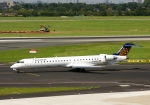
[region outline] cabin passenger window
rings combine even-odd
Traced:
[[[19,61],[16,63],[24,63],[24,61]]]

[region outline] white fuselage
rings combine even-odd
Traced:
[[[55,67],[62,67],[79,68],[97,68],[104,67],[101,65],[103,65],[119,62],[127,59],[127,57],[125,56],[108,55],[106,54],[101,54],[99,55],[83,56],[77,56],[65,57],[61,57],[45,58],[37,58],[27,59],[23,59],[11,66],[10,68],[14,68],[12,69],[15,70],[27,68],[38,68]]]

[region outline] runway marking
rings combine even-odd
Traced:
[[[143,84],[133,83],[121,83],[119,84],[130,85],[128,86],[132,85],[141,86],[150,87],[150,85]]]
[[[39,77],[41,75],[39,75],[32,73],[27,73],[23,71],[19,71],[22,73],[29,74],[30,75]]]
[[[40,75],[35,74],[31,73],[26,73],[30,75],[39,77]]]
[[[40,77],[38,76],[41,76],[33,73],[27,73],[23,71],[20,71],[20,73],[30,74],[29,75]]]
[[[96,83],[100,85],[103,84],[116,84],[117,85],[118,83],[118,86],[123,87],[130,87],[131,86],[132,88],[133,85],[138,86],[150,87],[150,85],[143,84],[129,83],[125,83],[111,82],[84,82],[84,84],[95,84]],[[48,83],[44,83],[46,82],[42,83],[44,82],[36,83],[29,83],[25,82],[27,83],[0,83],[1,85],[4,84],[33,84],[31,85],[36,84],[50,84]],[[63,82],[63,84],[71,84],[69,83],[73,84],[77,84],[75,83],[79,84],[83,84],[83,82]],[[52,82],[53,85],[60,84],[62,84],[62,82]],[[31,72],[31,74],[32,74],[32,73]],[[120,85],[119,86],[119,84],[120,84]]]
[[[23,39],[19,40],[21,39],[17,40],[12,40],[14,39],[10,40],[0,40],[0,43],[13,42],[42,42],[44,40],[40,39],[26,39],[28,40]]]
[[[129,87],[131,85],[118,85],[121,87]]]
[[[44,82],[33,83],[29,83],[25,82],[27,83],[0,83],[1,84],[51,84],[55,85],[60,84],[84,84],[82,83],[87,84],[96,84],[94,83],[101,84],[109,83],[112,84],[117,84],[117,82],[50,82],[52,83],[46,82],[48,83]]]

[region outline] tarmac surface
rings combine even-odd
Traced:
[[[80,93],[84,94],[95,93],[99,93],[120,92],[125,92],[134,91],[149,90],[150,88],[150,64],[121,64],[123,65],[110,66],[104,67],[106,68],[96,69],[88,69],[87,71],[83,72],[78,72],[74,70],[66,68],[52,68],[32,69],[25,69],[20,72],[22,73],[17,73],[5,65],[1,65],[0,70],[0,87],[54,87],[58,86],[56,87],[68,86],[66,87],[73,86],[100,86],[100,88],[96,89],[84,90],[61,92],[57,92],[29,94],[19,94],[3,96],[0,96],[0,99],[10,99],[11,97],[16,98],[21,98],[50,96],[71,95]]]
[[[21,48],[36,48],[48,46],[60,46],[72,44],[76,44],[89,43],[104,42],[108,42],[123,41],[129,42],[134,41],[141,40],[139,41],[144,40],[150,40],[150,36],[148,35],[143,35],[141,36],[106,36],[108,37],[104,36],[95,36],[91,37],[87,36],[83,37],[44,37],[46,38],[41,37],[37,38],[37,37],[26,38],[22,37],[23,38],[18,37],[20,38],[0,38],[0,49],[1,51],[4,50],[23,49]]]

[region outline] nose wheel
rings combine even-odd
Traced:
[[[12,69],[18,73],[20,73],[20,70],[18,69]]]
[[[18,74],[19,72],[20,74],[20,70],[16,70]]]

